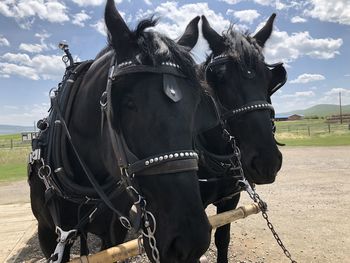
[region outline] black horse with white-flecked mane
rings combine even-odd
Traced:
[[[207,116],[204,96],[195,72],[195,65],[188,51],[197,43],[199,16],[191,21],[182,37],[175,42],[156,32],[146,30],[157,23],[152,19],[140,22],[135,31],[130,31],[114,5],[114,1],[108,0],[105,11],[105,20],[109,35],[110,46],[98,55],[94,61],[74,65],[68,70],[63,83],[51,95],[52,106],[50,116],[41,122],[42,131],[38,139],[34,141],[29,176],[32,210],[38,221],[38,233],[41,248],[46,258],[53,262],[68,262],[72,242],[78,235],[82,240],[81,254],[87,254],[86,235],[91,232],[100,237],[104,248],[121,243],[124,239],[128,228],[136,226],[138,221],[129,219],[130,207],[134,204],[139,212],[144,233],[144,245],[151,262],[184,263],[196,263],[209,246],[211,229],[203,207],[196,173],[198,156],[193,150],[193,137],[196,131],[204,130],[210,123],[202,116]]]
[[[275,13],[268,20],[264,27],[253,36],[235,30],[232,26],[220,36],[210,25],[205,16],[202,16],[202,28],[203,36],[208,42],[212,52],[206,61],[199,66],[198,73],[204,84],[203,86],[210,92],[217,104],[222,121],[220,125],[199,135],[197,139],[197,146],[201,151],[202,156],[198,175],[200,179],[200,184],[202,199],[205,206],[214,203],[219,213],[236,208],[240,197],[240,191],[256,184],[266,184],[273,183],[282,163],[282,157],[274,137],[274,110],[272,106],[270,96],[286,82],[286,72],[282,63],[270,65],[264,61],[263,48],[272,31]],[[217,263],[228,263],[228,249],[230,238],[230,223],[217,229],[215,235],[215,243],[217,247]]]

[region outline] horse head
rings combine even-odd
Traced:
[[[271,104],[270,96],[286,82],[286,71],[281,63],[270,65],[266,64],[262,52],[265,43],[272,33],[275,13],[268,20],[262,29],[252,36],[234,30],[232,26],[221,35],[212,28],[206,18],[202,15],[202,29],[204,38],[208,41],[212,53],[202,67],[206,80],[216,97],[221,110],[221,117],[226,123],[230,131],[237,141],[242,153],[242,164],[247,178],[250,182],[260,184],[272,183],[281,167],[282,161],[282,156],[276,144],[274,136],[274,110]]]
[[[111,84],[108,94],[108,107],[107,111],[111,132],[116,134],[124,154],[119,162],[126,161],[127,176],[132,186],[145,199],[149,222],[154,233],[155,245],[144,225],[144,243],[148,256],[153,263],[157,260],[154,244],[159,253],[160,262],[196,262],[209,246],[210,240],[210,226],[202,205],[196,173],[198,157],[192,149],[192,141],[196,111],[200,103],[200,85],[195,72],[194,62],[189,53],[198,40],[198,17],[192,20],[179,40],[175,42],[159,33],[147,29],[156,25],[156,20],[150,19],[141,21],[134,32],[130,30],[115,7],[114,1],[108,1],[105,10],[105,20],[109,35],[109,42],[115,54],[116,61],[114,71],[110,76]],[[120,148],[115,150],[120,153]]]

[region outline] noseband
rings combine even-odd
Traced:
[[[151,175],[175,173],[181,172],[198,170],[198,154],[192,150],[184,150],[162,153],[142,159],[139,159],[130,149],[127,144],[121,129],[117,131],[113,129],[112,120],[112,102],[111,93],[114,80],[115,81],[122,76],[140,73],[163,74],[163,86],[165,83],[165,76],[170,75],[177,78],[186,78],[184,74],[180,71],[180,66],[171,62],[163,62],[161,66],[153,66],[138,64],[140,63],[136,56],[135,60],[124,62],[118,65],[114,54],[112,59],[109,71],[106,90],[101,98],[101,105],[102,113],[106,115],[109,132],[112,140],[112,144],[119,168],[120,168],[123,174],[134,176],[139,175]],[[181,99],[174,100],[171,96],[177,96],[176,90],[170,89],[170,91],[166,90],[165,86],[163,88],[165,94],[175,103]]]

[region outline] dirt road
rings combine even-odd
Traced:
[[[348,263],[350,256],[350,174],[350,147],[286,147],[282,149],[284,160],[284,164],[274,185],[258,186],[256,192],[268,203],[269,209],[268,215],[284,244],[297,262],[325,262]],[[230,255],[230,262],[282,263],[289,262],[276,242],[261,215],[254,215],[245,219],[232,224]],[[28,261],[33,258],[41,258],[35,235],[16,262]],[[212,245],[207,254],[210,263],[215,262],[215,249]],[[247,194],[243,194],[241,205],[251,203]],[[0,194],[4,190],[0,186]],[[208,212],[213,214],[213,208]]]

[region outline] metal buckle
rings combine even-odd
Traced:
[[[29,154],[29,158],[28,163],[33,164],[34,164],[35,161],[39,161],[41,158],[41,149],[39,148],[37,149],[36,149]]]
[[[62,230],[60,227],[56,226],[56,230],[55,231],[58,236],[57,243],[54,253],[51,255],[49,263],[60,263],[62,260],[63,255],[66,244],[71,242],[76,238],[77,234],[77,230],[75,229],[74,229],[67,231]]]

